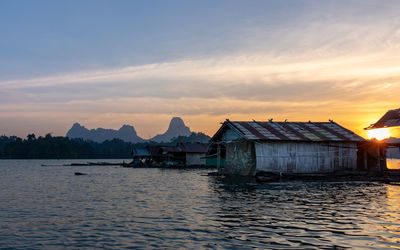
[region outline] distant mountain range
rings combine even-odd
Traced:
[[[78,123],[74,123],[72,127],[67,133],[66,136],[70,138],[81,138],[85,140],[90,140],[96,142],[102,142],[107,140],[118,139],[128,142],[136,143],[140,142],[144,142],[145,140],[141,138],[137,135],[135,130],[133,126],[128,125],[124,125],[118,130],[100,128],[94,129],[88,129]]]
[[[162,134],[157,135],[154,137],[150,139],[150,141],[161,142],[169,142],[172,138],[180,136],[188,136],[192,133],[189,127],[185,126],[184,122],[181,118],[177,117],[175,117],[171,119],[169,126],[166,132]]]
[[[118,139],[128,142],[136,143],[145,142],[146,140],[138,136],[134,127],[130,125],[124,125],[118,130],[100,128],[94,129],[88,129],[78,123],[74,123],[72,127],[67,133],[66,136],[70,138],[81,138],[85,140],[89,140],[97,142],[102,142],[107,140]],[[163,142],[169,142],[172,138],[180,136],[188,136],[192,133],[189,127],[185,126],[184,121],[179,117],[173,117],[170,122],[169,126],[166,132],[162,134],[157,135],[147,141]]]

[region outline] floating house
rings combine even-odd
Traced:
[[[368,163],[373,163],[358,158],[358,147],[367,141],[353,132],[332,121],[328,122],[277,122],[237,121],[226,120],[211,139],[212,147],[217,147],[217,161],[218,171],[223,174],[254,175],[259,172],[267,172],[284,174],[327,173],[346,170],[369,169]],[[370,146],[366,146],[365,152],[369,152]],[[224,165],[220,164],[224,160]]]
[[[400,126],[400,109],[394,109],[388,111],[375,123],[370,125],[369,127],[365,128],[367,130],[374,129],[391,127],[395,127]]]
[[[132,151],[133,161],[134,164],[139,165],[144,165],[150,161],[151,159],[151,155],[147,148],[138,148],[134,147]]]
[[[182,151],[185,155],[185,165],[190,166],[202,166],[206,165],[206,161],[205,157],[208,149],[208,145],[203,143],[186,143],[178,145],[181,149]]]
[[[132,151],[133,158],[136,159],[149,159],[151,157],[150,153],[147,148],[138,148],[134,147]]]
[[[376,168],[382,167],[382,166],[386,167],[386,161],[383,161],[383,159],[378,160],[370,157],[371,152],[377,152],[374,154],[379,156],[383,155],[389,158],[400,158],[400,138],[386,138],[383,143],[374,143],[377,145],[371,145],[368,147],[364,146],[360,148],[360,154],[364,154],[363,161],[364,161],[363,165],[367,165],[370,169],[374,164],[370,162],[376,162]],[[364,130],[369,130],[387,128],[400,127],[400,109],[394,109],[386,112],[376,123],[372,124]]]
[[[152,162],[158,164],[176,165],[189,166],[204,166],[206,163],[205,157],[208,149],[208,144],[200,143],[180,143],[175,146],[171,146],[151,145],[146,148],[150,153]]]

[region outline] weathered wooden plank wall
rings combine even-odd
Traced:
[[[275,172],[280,173],[323,173],[336,171],[338,170],[353,169],[357,169],[357,144],[350,142],[326,142],[322,143],[310,142],[267,142],[259,143],[255,142],[256,162],[256,170],[259,171]]]
[[[190,166],[197,165],[204,165],[206,164],[205,153],[186,153],[186,165]]]
[[[236,142],[226,144],[226,163],[223,169],[220,169],[219,171],[226,174],[234,174],[247,176],[248,175],[254,175],[256,167],[256,160],[253,142],[244,141]]]

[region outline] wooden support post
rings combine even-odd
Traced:
[[[218,144],[217,149],[217,169],[220,170],[220,166],[221,154],[221,148],[220,144]]]
[[[364,148],[363,151],[363,165],[364,169],[362,170],[369,171],[368,164],[368,148]]]
[[[377,148],[377,152],[378,166],[379,171],[382,173],[383,171],[381,164],[381,158],[380,149],[380,145],[378,144]]]

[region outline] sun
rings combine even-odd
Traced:
[[[381,129],[376,129],[368,130],[367,134],[369,139],[373,139],[382,140],[390,137],[391,135],[391,134],[388,128],[379,128]]]

